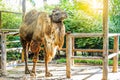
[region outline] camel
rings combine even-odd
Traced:
[[[23,49],[24,53],[25,65],[25,74],[30,74],[32,76],[36,76],[36,65],[38,58],[39,51],[41,50],[41,46],[43,45],[44,46],[45,58],[45,76],[48,77],[52,76],[52,75],[48,70],[48,64],[54,57],[56,53],[57,48],[59,51],[62,47],[64,43],[65,29],[65,27],[63,23],[64,19],[68,18],[67,17],[67,16],[66,12],[61,10],[62,9],[56,8],[55,8],[50,15],[45,12],[39,12],[36,10],[35,9],[30,11],[25,15],[22,23],[20,27],[19,33],[20,35],[20,39]],[[34,52],[33,61],[33,66],[32,71],[29,70],[27,62],[27,58],[28,52],[30,49],[33,54]]]

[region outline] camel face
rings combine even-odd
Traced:
[[[56,8],[56,9],[53,10],[52,13],[51,17],[53,22],[60,22],[67,18],[67,13],[61,10]]]

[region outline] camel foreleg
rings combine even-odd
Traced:
[[[25,58],[24,56],[25,62],[25,74],[30,74],[30,71],[28,67],[28,56],[29,44],[27,42],[26,46],[26,50],[24,54]]]
[[[24,54],[25,66],[25,74],[30,74],[29,68],[28,67],[27,60],[28,56],[27,58],[28,54],[28,52],[29,44],[24,40],[20,37],[21,43],[23,48]]]
[[[54,76],[49,72],[48,68],[48,64],[52,59],[52,57],[51,57],[46,54],[45,55],[45,76],[48,77]]]

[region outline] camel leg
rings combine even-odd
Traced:
[[[38,59],[38,55],[40,50],[40,43],[36,41],[31,41],[30,47],[32,52],[34,53],[33,60],[33,65],[32,72],[31,76],[36,76],[36,64]]]
[[[52,59],[54,56],[56,52],[56,49],[58,48],[54,48],[49,51],[50,47],[49,49],[45,49],[45,76],[48,77],[54,76],[49,72],[48,68],[48,64]],[[45,48],[46,48],[46,47],[45,46]]]
[[[25,66],[25,74],[30,74],[30,73],[27,62],[28,49],[28,45],[26,41],[21,39],[22,47],[23,45],[24,54]]]
[[[33,64],[32,73],[34,73],[30,76],[36,76],[36,65],[38,58],[38,53],[34,53],[33,60]]]
[[[52,59],[52,57],[48,56],[46,52],[45,55],[45,75],[46,77],[50,77],[53,76],[48,70],[48,64]]]
[[[30,71],[28,67],[28,53],[29,47],[27,43],[26,48],[26,52],[24,54],[25,58],[24,56],[25,62],[25,74],[30,74]]]

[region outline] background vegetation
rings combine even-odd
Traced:
[[[19,29],[19,27],[21,23],[22,19],[21,14],[7,13],[2,13],[2,27],[1,25],[2,29]]]

